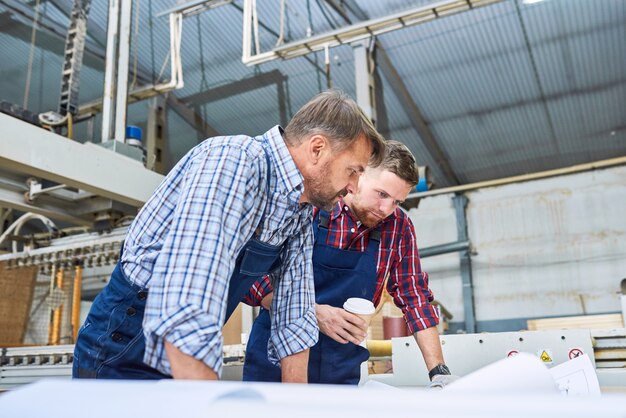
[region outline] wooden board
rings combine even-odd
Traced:
[[[242,307],[240,303],[237,308],[233,312],[233,313],[222,329],[222,333],[224,338],[224,344],[227,345],[241,344],[242,322]]]
[[[624,328],[624,323],[621,314],[606,314],[602,315],[592,315],[552,318],[529,320],[527,322],[528,330],[547,330],[570,329],[603,329]]]
[[[37,274],[37,267],[26,267],[11,269],[6,269],[4,263],[0,261],[0,346],[4,347],[11,346],[18,346],[23,344],[24,337],[29,318],[32,301],[34,287]]]
[[[604,360],[615,361],[621,361],[626,360],[626,349],[603,349],[601,350],[594,350],[594,354],[596,361],[600,360],[600,361]]]

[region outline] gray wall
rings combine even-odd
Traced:
[[[469,200],[467,211],[468,232],[475,254],[472,259],[476,315],[479,330],[520,329],[524,322],[519,319],[604,313],[621,311],[618,293],[620,281],[626,274],[626,166],[477,190],[466,193]],[[450,194],[423,198],[418,208],[410,211],[416,230],[420,248],[456,241],[456,220]],[[463,321],[463,303],[458,253],[422,259],[423,267],[430,275],[430,285],[436,298],[454,314],[453,322]]]

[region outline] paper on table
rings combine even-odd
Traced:
[[[554,380],[548,369],[539,358],[527,353],[519,353],[518,355],[506,358],[484,367],[458,380],[445,388],[444,392],[449,393],[475,393],[479,392],[486,393],[507,393],[511,394],[526,393],[534,393],[553,394],[558,393]]]
[[[366,389],[387,390],[401,390],[397,387],[391,385],[376,381],[377,380],[367,380],[363,385],[359,386],[359,389]]]
[[[592,363],[587,354],[584,354],[580,356],[551,368],[549,371],[557,384],[558,388],[563,395],[569,396],[600,395],[600,386]]]

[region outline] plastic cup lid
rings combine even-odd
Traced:
[[[369,315],[375,313],[375,308],[373,304],[370,300],[359,298],[348,298],[344,304],[343,307],[346,311],[357,314],[365,315]]]

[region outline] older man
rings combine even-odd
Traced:
[[[272,308],[274,325],[268,348],[270,359],[281,362],[283,381],[305,382],[308,350],[318,339],[313,292],[311,212],[312,204],[329,209],[343,195],[356,189],[357,181],[369,160],[379,161],[384,144],[369,120],[352,100],[335,90],[319,94],[300,109],[285,129],[276,126],[258,137],[236,136],[210,138],[192,149],[167,176],[144,206],[129,229],[120,259],[109,283],[96,299],[78,337],[75,351],[73,375],[79,378],[159,379],[163,378],[216,379],[221,372],[223,340],[221,330],[226,319],[254,281],[269,273],[277,282]]]
[[[368,167],[359,181],[357,190],[339,201],[330,212],[318,209],[314,215],[315,242],[313,256],[317,319],[321,333],[319,342],[311,349],[307,379],[312,383],[358,384],[360,375],[360,364],[369,357],[367,350],[358,345],[365,337],[367,325],[361,318],[341,308],[345,300],[351,297],[367,298],[377,305],[380,301],[386,277],[388,291],[398,307],[402,309],[407,325],[416,338],[431,378],[435,384],[444,385],[454,379],[445,365],[437,329],[438,312],[431,304],[433,297],[428,287],[428,276],[421,268],[414,228],[409,218],[399,207],[419,179],[414,157],[404,145],[396,141],[387,141],[385,157],[379,167]],[[266,349],[270,332],[270,302],[273,295],[269,277],[254,284],[244,299],[246,303],[264,307],[253,326],[248,342],[244,370],[244,380],[265,381],[280,381],[280,369],[267,360]]]

